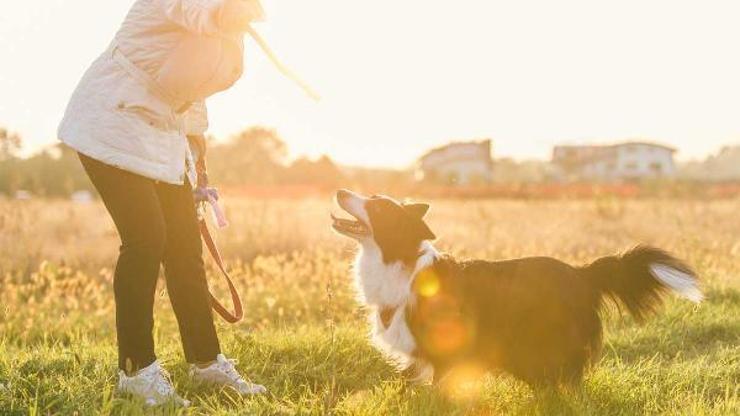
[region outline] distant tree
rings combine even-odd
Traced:
[[[20,136],[16,134],[10,132],[4,128],[0,128],[0,161],[5,161],[9,159],[17,156],[17,153],[20,149],[22,144]]]
[[[213,146],[209,151],[209,171],[214,181],[229,185],[252,184],[276,184],[283,174],[288,154],[287,146],[274,129],[259,127],[253,127],[233,137],[226,143]]]
[[[11,194],[20,189],[31,191],[34,195],[61,197],[67,197],[76,190],[91,190],[92,186],[82,168],[75,151],[59,143],[28,158],[13,158],[0,163],[0,191],[7,194]]]
[[[21,139],[17,134],[13,134],[4,128],[0,128],[0,193],[5,194],[9,194],[16,191],[18,188],[17,184],[19,181],[17,169],[17,153],[21,147]]]
[[[307,158],[299,158],[292,163],[285,173],[285,182],[290,184],[313,185],[317,185],[323,187],[335,187],[344,181],[344,176],[341,171],[328,156],[325,155],[314,161]]]
[[[284,164],[288,154],[288,150],[287,146],[275,129],[260,127],[252,127],[232,138],[232,150],[238,153],[234,155],[245,163],[254,163],[267,162],[273,164]]]

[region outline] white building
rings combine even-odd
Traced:
[[[477,142],[456,142],[430,151],[420,158],[417,174],[418,179],[457,185],[464,185],[489,182],[493,179],[493,162],[491,153],[492,145],[491,139]]]
[[[624,180],[665,177],[673,177],[676,173],[676,168],[674,160],[676,149],[658,144],[643,142],[628,142],[612,145],[560,146],[555,147],[553,153],[553,164],[558,167],[561,175],[564,179],[589,180]]]

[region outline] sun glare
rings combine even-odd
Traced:
[[[679,148],[678,158],[701,157],[740,137],[735,116],[740,112],[739,58],[729,53],[740,33],[732,16],[738,16],[738,4],[730,2],[707,4],[628,0],[608,5],[579,0],[551,3],[531,0],[516,2],[468,0],[451,4],[417,0],[358,3],[335,0],[264,0],[267,22],[255,25],[283,62],[323,96],[321,103],[313,102],[277,71],[253,42],[247,42],[247,74],[234,89],[210,99],[211,133],[222,141],[252,125],[276,126],[294,156],[327,154],[341,164],[407,167],[429,148],[451,141],[491,137],[497,157],[548,158],[553,145],[565,142],[604,142],[640,137],[666,142]],[[8,4],[0,22],[0,54],[5,57],[0,82],[0,119],[24,137],[28,152],[54,142],[57,125],[70,94],[87,65],[103,51],[124,18],[129,2],[110,4],[91,0]],[[48,48],[50,32],[58,44],[74,47]],[[55,76],[48,75],[49,62],[54,62]]]
[[[449,398],[456,400],[468,400],[480,398],[484,384],[484,377],[486,373],[485,367],[473,361],[469,361],[458,365],[454,367],[443,381],[442,390]]]

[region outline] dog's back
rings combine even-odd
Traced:
[[[619,256],[605,257],[588,266],[577,268],[551,258],[528,258],[498,262],[473,261],[458,262],[449,257],[442,258],[418,277],[417,286],[427,284],[424,280],[435,279],[438,289],[433,296],[424,296],[424,290],[419,291],[417,307],[410,310],[409,323],[425,359],[435,366],[435,378],[440,378],[457,363],[463,361],[481,362],[487,366],[502,369],[531,384],[574,383],[580,381],[586,368],[600,353],[602,332],[599,314],[605,296],[618,300],[638,319],[642,319],[659,304],[661,293],[668,288],[680,289],[655,275],[656,264],[690,277],[694,275],[687,266],[660,250],[643,247],[639,247]],[[447,330],[447,336],[438,333]]]

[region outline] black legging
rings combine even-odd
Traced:
[[[220,351],[209,300],[197,217],[191,187],[187,182],[183,185],[166,184],[116,168],[80,154],[80,159],[87,173],[100,195],[116,226],[122,242],[114,278],[114,289],[116,304],[116,319],[120,369],[134,371],[148,366],[156,360],[153,337],[153,307],[160,263],[164,264],[167,288],[178,323],[186,359],[190,363],[203,363],[215,360]]]

